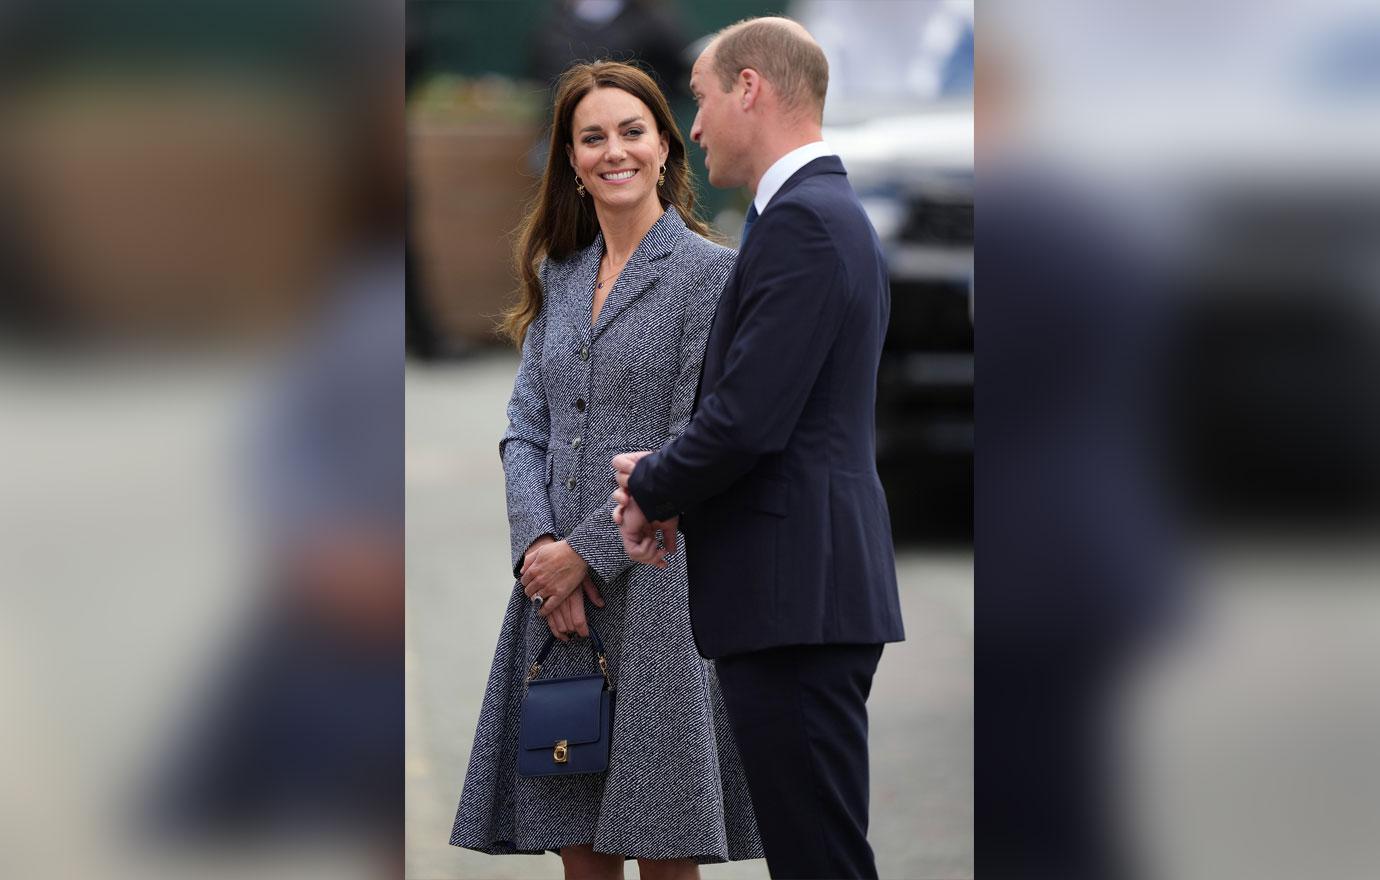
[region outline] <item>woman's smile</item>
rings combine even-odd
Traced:
[[[637,169],[625,169],[617,171],[600,173],[600,178],[610,183],[620,184],[632,179],[637,173]]]

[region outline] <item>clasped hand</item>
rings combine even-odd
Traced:
[[[574,633],[588,638],[589,632],[583,601],[564,601],[582,586],[584,595],[598,607],[604,607],[604,600],[590,577],[588,565],[565,541],[556,541],[551,535],[543,535],[531,544],[525,554],[520,578],[528,599],[541,594],[544,603],[537,613],[545,619],[553,635],[565,643]]]
[[[634,561],[651,564],[663,569],[669,567],[666,557],[678,548],[677,532],[679,517],[661,521],[650,521],[632,496],[628,488],[629,479],[639,460],[652,453],[648,451],[622,453],[612,460],[618,487],[611,496],[616,505],[612,514],[615,523],[619,526],[625,550]],[[658,543],[658,531],[664,540]]]

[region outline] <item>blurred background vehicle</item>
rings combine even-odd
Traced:
[[[974,243],[973,109],[974,9],[972,2],[884,2],[849,4],[804,0],[790,10],[818,39],[831,60],[824,138],[838,152],[886,250],[891,276],[892,314],[878,379],[878,462],[898,539],[971,538],[974,417],[973,247]]]
[[[1225,176],[1197,193],[1203,244],[1188,257],[1183,336],[1174,373],[1174,440],[1185,491],[1202,521],[1228,529],[1307,525],[1322,532],[1373,525],[1380,517],[1380,312],[1376,310],[1375,240],[1380,214],[1380,190],[1347,176],[1281,182],[1273,175]]]

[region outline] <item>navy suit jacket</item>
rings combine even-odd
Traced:
[[[754,225],[719,301],[706,349],[695,414],[683,432],[637,465],[629,483],[632,494],[647,515],[657,521],[681,514],[687,549],[691,619],[699,652],[708,659],[784,645],[890,642],[903,639],[888,508],[875,465],[875,405],[877,370],[890,310],[887,270],[878,239],[836,156],[814,159],[785,182]]]

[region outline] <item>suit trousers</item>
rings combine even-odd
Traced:
[[[866,702],[882,649],[881,644],[789,646],[724,657],[716,661],[717,674],[745,772],[770,873],[775,880],[806,878],[877,878],[875,859],[867,839],[869,789],[868,728]]]

